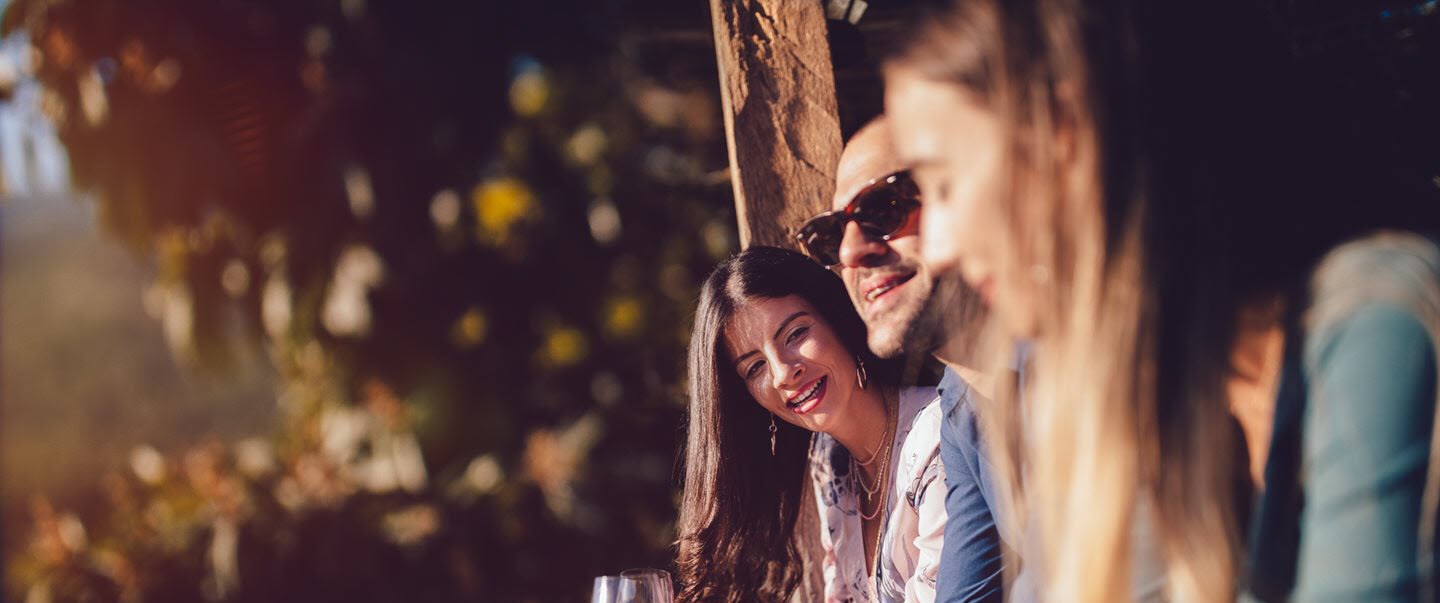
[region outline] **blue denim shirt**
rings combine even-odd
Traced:
[[[1434,418],[1437,382],[1435,348],[1422,323],[1410,311],[1390,303],[1366,304],[1326,334],[1302,338],[1292,331],[1287,342],[1287,356],[1275,413],[1272,442],[1265,470],[1266,490],[1261,496],[1252,520],[1247,601],[1298,600],[1400,602],[1419,600],[1434,563],[1422,567],[1418,539]]]
[[[1264,477],[1264,488],[1252,513],[1244,601],[1410,602],[1440,600],[1433,589],[1440,529],[1430,523],[1434,512],[1437,393],[1440,388],[1436,321],[1440,313],[1440,239],[1391,230],[1346,243],[1331,251],[1293,297],[1306,301],[1287,315],[1284,359]]]
[[[970,385],[948,368],[938,388],[945,420],[942,425],[940,454],[947,478],[947,522],[937,585],[937,602],[1006,601],[1012,603],[1031,603],[1042,599],[1039,573],[1024,568],[1023,552],[1038,546],[1038,535],[1030,530],[1012,534],[1002,533],[997,526],[1005,511],[999,506],[993,482],[993,468],[980,437]],[[1148,603],[1166,600],[1166,578],[1160,545],[1152,518],[1142,513],[1132,531],[1131,601]],[[1022,565],[1013,569],[1011,582],[1004,585],[1002,553],[1007,550],[1019,552],[1012,557]],[[1023,370],[1029,351],[1028,344],[1017,346],[1014,370]]]
[[[1003,602],[1003,573],[1001,540],[996,524],[992,483],[979,435],[969,385],[948,367],[938,387],[941,409],[945,419],[942,425],[940,453],[946,476],[946,510],[948,515],[937,585],[936,602]]]

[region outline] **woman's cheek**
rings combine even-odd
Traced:
[[[766,396],[766,393],[763,388],[757,386],[755,381],[753,381],[747,385],[747,389],[750,393],[752,397],[762,409],[768,409],[770,405]]]
[[[955,232],[953,205],[942,202],[936,202],[922,205],[922,221],[920,233],[922,258],[927,267],[938,274],[957,269],[959,257],[958,243],[960,239]]]

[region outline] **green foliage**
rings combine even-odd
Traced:
[[[73,520],[37,502],[34,544],[13,554],[7,587],[13,597],[41,587],[55,600],[547,600],[579,597],[592,576],[631,567],[668,565],[685,340],[696,283],[735,242],[709,41],[666,46],[620,26],[623,17],[705,24],[704,8],[649,2],[588,4],[251,0],[18,0],[5,11],[7,35],[26,34],[40,57],[33,74],[69,156],[75,188],[93,196],[106,231],[158,265],[166,332],[178,358],[198,367],[222,366],[234,344],[219,317],[238,307],[249,337],[264,339],[282,379],[279,401],[286,415],[270,442],[248,442],[247,453],[212,442],[161,464],[168,472],[108,479],[110,517]],[[90,526],[87,537],[76,540],[74,525]],[[135,462],[153,468],[153,454]]]

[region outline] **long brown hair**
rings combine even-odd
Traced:
[[[796,527],[804,510],[807,459],[811,432],[777,420],[776,451],[771,455],[768,429],[772,417],[752,399],[725,359],[723,332],[734,313],[753,300],[798,295],[810,303],[848,349],[864,362],[871,380],[881,384],[895,383],[895,363],[874,358],[867,347],[865,326],[854,309],[840,279],[799,253],[772,247],[751,247],[720,264],[702,284],[689,350],[689,424],[684,460],[684,484],[678,528],[679,601],[781,601],[789,598],[811,572],[819,572],[818,560],[803,554],[808,540],[818,542],[819,534],[798,534]]]
[[[1007,387],[980,414],[1014,518],[1031,518],[1042,545],[1023,561],[1042,576],[1050,599],[1086,602],[1128,599],[1131,530],[1136,521],[1154,521],[1167,560],[1169,593],[1179,601],[1233,600],[1240,545],[1236,490],[1238,441],[1223,390],[1239,307],[1268,288],[1286,289],[1318,252],[1319,232],[1275,246],[1276,229],[1296,206],[1275,200],[1307,196],[1298,185],[1283,186],[1293,162],[1284,143],[1299,131],[1277,117],[1283,55],[1239,3],[1175,3],[1138,0],[963,0],[950,3],[917,23],[914,37],[888,63],[932,80],[959,86],[999,118],[1008,148],[1003,202],[1010,225],[1002,235],[1001,271],[1045,275],[1020,284],[1036,303],[1037,338],[1023,401]]]

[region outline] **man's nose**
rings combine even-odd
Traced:
[[[842,266],[852,268],[876,265],[879,259],[885,257],[889,251],[888,243],[879,237],[873,237],[864,232],[856,222],[850,222],[845,225],[839,250],[839,258]]]

